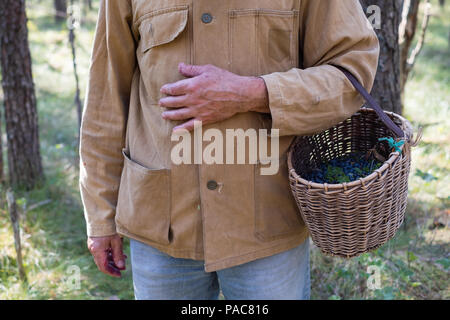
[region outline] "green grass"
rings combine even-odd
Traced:
[[[122,279],[114,279],[98,272],[86,247],[85,223],[78,188],[77,117],[73,99],[75,90],[68,34],[63,25],[54,24],[49,2],[28,1],[29,33],[39,114],[41,149],[47,179],[43,187],[29,192],[17,191],[18,203],[23,213],[21,222],[24,260],[29,282],[22,284],[18,278],[12,230],[4,200],[4,190],[0,190],[0,299],[133,299],[130,264]],[[425,46],[407,85],[405,100],[405,116],[417,127],[425,127],[423,141],[413,152],[412,173],[410,177],[410,199],[405,223],[395,239],[376,251],[351,260],[331,258],[322,255],[315,246],[311,249],[312,265],[312,299],[449,299],[449,227],[430,228],[436,219],[448,220],[450,197],[449,182],[450,158],[450,57],[448,41],[450,26],[450,5],[443,11],[438,8],[434,0],[435,8]],[[96,16],[95,12],[89,12],[77,34],[78,63],[83,97],[86,84],[90,53]],[[380,272],[381,289],[369,290],[367,284],[369,266],[376,266]],[[80,288],[74,288],[71,284],[73,265],[80,271]],[[51,201],[33,210],[25,209],[44,200]],[[129,257],[129,242],[125,241],[125,249]]]
[[[129,263],[122,279],[113,279],[97,271],[95,264],[86,247],[86,233],[81,202],[78,191],[77,113],[74,103],[75,87],[72,65],[71,50],[65,25],[54,23],[50,3],[37,2],[29,2],[28,11],[29,40],[33,59],[33,72],[38,103],[41,149],[46,177],[45,185],[41,188],[27,192],[17,192],[18,202],[24,213],[21,222],[24,261],[29,283],[21,284],[16,271],[16,257],[11,226],[4,202],[1,203],[0,220],[0,299],[133,299],[133,294],[130,267]],[[87,16],[81,28],[77,30],[77,51],[79,72],[83,98],[87,80],[90,54],[96,17],[94,10]],[[47,199],[52,201],[29,212],[23,209]],[[74,270],[80,273],[80,285],[78,289],[73,281]],[[128,241],[125,241],[125,252],[129,254]]]

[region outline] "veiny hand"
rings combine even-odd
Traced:
[[[123,239],[118,235],[112,235],[114,236],[98,237],[89,237],[87,242],[89,251],[90,251],[99,270],[104,273],[111,276],[116,277],[121,277],[121,270],[126,270],[125,264],[125,260],[127,256],[123,254]]]
[[[181,63],[179,65],[179,72],[189,79],[184,79],[174,83],[164,85],[161,89],[161,92],[169,96],[160,99],[160,107],[171,108],[162,113],[162,118],[170,120],[187,120],[186,122],[174,128],[174,131],[181,129],[194,130],[194,121],[202,121],[203,124],[209,124],[225,120],[233,116],[238,113],[251,111],[262,112],[270,112],[268,105],[268,95],[264,80],[257,77],[246,77],[237,75],[225,70],[212,65],[206,65],[200,66]]]

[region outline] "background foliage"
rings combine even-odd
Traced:
[[[18,278],[12,230],[4,200],[0,201],[0,299],[133,299],[130,264],[122,279],[114,279],[98,272],[86,247],[85,226],[78,186],[77,116],[74,101],[75,89],[68,33],[65,22],[54,23],[52,1],[28,1],[29,37],[33,60],[33,70],[38,106],[42,157],[47,180],[43,188],[19,194],[19,204],[22,214],[21,223],[25,266],[29,282],[22,284]],[[405,116],[417,127],[425,127],[423,142],[413,152],[413,165],[410,180],[410,197],[405,222],[396,238],[377,251],[349,260],[325,257],[315,247],[311,247],[312,261],[312,299],[450,299],[449,269],[450,263],[449,251],[450,157],[450,54],[449,46],[450,5],[443,10],[433,0],[433,13],[423,53],[419,60],[407,85],[405,99]],[[76,41],[82,93],[84,97],[98,1],[93,1],[94,10],[87,12],[77,33]],[[369,290],[367,284],[369,266],[380,267],[381,289]],[[81,281],[79,288],[74,288],[71,280],[71,265],[80,268]],[[33,209],[33,205],[43,201],[47,203]],[[1,199],[4,199],[4,190],[0,190]],[[125,249],[129,257],[128,241]]]

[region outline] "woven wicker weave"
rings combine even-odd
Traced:
[[[358,151],[367,151],[375,146],[379,138],[393,135],[372,109],[363,108],[349,119],[319,134],[309,136],[297,137],[291,147],[288,157],[289,176],[292,191],[303,219],[307,225],[314,243],[326,254],[350,258],[379,247],[392,238],[403,222],[406,208],[408,189],[408,177],[410,169],[412,128],[407,120],[394,113],[385,112],[404,132],[407,138],[401,154],[397,151],[385,156],[389,159],[381,167],[365,178],[348,183],[331,185],[314,183],[301,178],[309,175],[309,171],[320,163]]]

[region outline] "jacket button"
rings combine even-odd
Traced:
[[[213,19],[212,15],[208,13],[204,13],[201,18],[202,22],[206,24],[211,23]]]
[[[213,180],[211,180],[207,182],[207,188],[210,190],[215,190],[218,186],[217,182]]]

